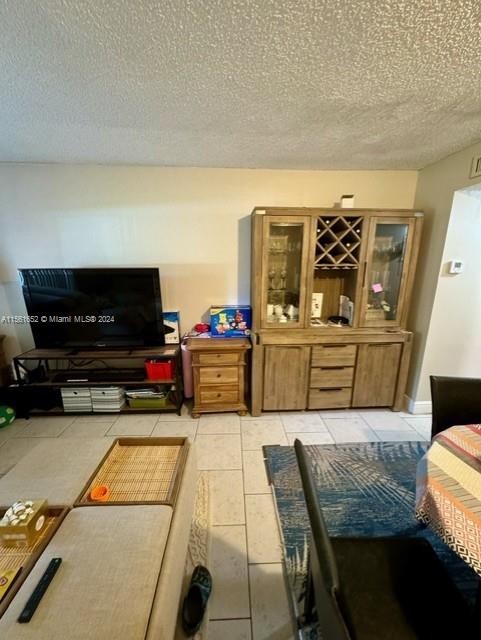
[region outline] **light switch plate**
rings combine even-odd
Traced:
[[[451,260],[448,264],[448,270],[450,274],[458,274],[463,272],[464,268],[464,262],[460,260]]]

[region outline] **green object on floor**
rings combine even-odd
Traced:
[[[5,406],[0,406],[0,428],[7,426],[13,422],[15,418],[15,411],[13,408]]]

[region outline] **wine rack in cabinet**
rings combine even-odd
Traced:
[[[320,216],[317,220],[315,266],[315,270],[338,269],[358,269],[360,262],[360,254],[362,235],[363,218],[359,216],[348,217],[344,216]]]

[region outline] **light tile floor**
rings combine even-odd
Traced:
[[[284,582],[280,540],[274,504],[265,471],[262,446],[266,444],[292,444],[297,437],[306,444],[328,444],[344,442],[403,440],[427,440],[430,436],[430,416],[398,414],[383,410],[267,413],[258,418],[248,416],[241,418],[236,414],[212,414],[196,420],[190,419],[187,406],[180,417],[172,414],[149,414],[116,417],[112,415],[50,418],[33,418],[29,421],[19,420],[9,427],[0,430],[0,475],[5,473],[39,442],[52,437],[155,436],[185,435],[196,441],[199,467],[209,472],[211,491],[211,549],[210,566],[214,581],[214,589],[209,608],[210,621],[206,640],[273,640],[286,640],[293,637],[286,590]]]

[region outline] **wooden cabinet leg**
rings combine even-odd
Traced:
[[[412,347],[412,335],[410,335],[408,340],[403,345],[399,370],[397,386],[394,401],[392,408],[393,411],[400,411],[403,409],[404,397],[406,390]]]
[[[263,382],[262,378],[263,372],[263,366],[264,348],[262,345],[258,345],[254,342],[252,347],[251,368],[251,382],[250,386],[251,392],[251,401],[250,412],[253,417],[260,417],[262,410],[262,404]]]
[[[242,411],[238,411],[238,415],[242,417],[246,416],[247,415],[247,411],[243,410]]]
[[[193,419],[197,419],[200,418],[200,413],[194,412],[193,411],[191,415]]]

